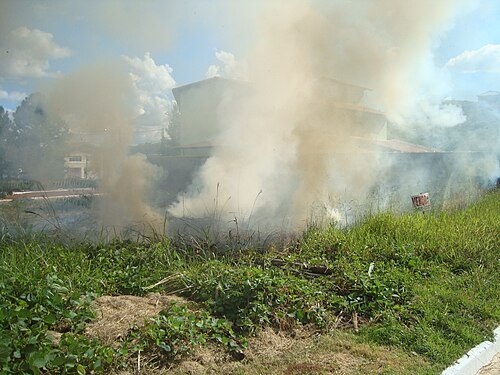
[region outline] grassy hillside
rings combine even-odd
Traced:
[[[378,373],[436,374],[476,344],[490,337],[493,328],[500,324],[500,247],[500,192],[495,190],[465,209],[427,214],[415,213],[398,216],[383,214],[371,217],[351,228],[312,228],[284,245],[245,249],[220,243],[214,244],[180,238],[163,238],[141,243],[117,240],[111,243],[70,242],[41,235],[13,238],[4,232],[0,236],[0,373],[73,373],[106,372],[127,368],[131,371],[143,360],[143,374],[153,368],[169,368],[201,347],[212,347],[227,355],[228,373],[252,373],[256,369],[262,373],[280,373],[284,364],[293,370],[287,373],[332,373],[336,367],[307,354],[313,344],[315,353],[348,353],[366,358],[344,373],[372,373],[376,370],[368,364],[381,358],[389,358],[376,369]],[[153,292],[180,296],[142,324],[134,325],[110,344],[88,334],[89,323],[97,318],[92,301],[103,295],[146,295]],[[255,338],[270,329],[276,334],[293,338],[297,331],[308,332],[311,342],[296,341],[285,354],[266,361],[255,355]]]

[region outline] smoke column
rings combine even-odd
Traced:
[[[328,93],[329,80],[333,79],[373,89],[377,108],[384,110],[389,120],[401,124],[414,115],[420,84],[433,79],[423,67],[431,57],[432,43],[454,15],[460,3],[455,0],[407,2],[396,0],[328,1],[289,1],[283,6],[273,2],[264,11],[255,28],[257,32],[255,46],[247,59],[252,92],[244,101],[236,101],[218,114],[226,129],[216,143],[220,145],[203,167],[188,194],[169,210],[174,215],[203,216],[209,213],[212,202],[216,201],[226,219],[252,220],[264,223],[288,218],[294,226],[301,226],[311,213],[311,208],[318,204],[335,217],[335,211],[328,203],[337,197],[347,200],[362,199],[382,178],[387,164],[376,154],[361,153],[350,136],[360,122],[353,111],[346,110],[346,105],[358,102],[343,92]],[[437,115],[443,117],[438,108]]]
[[[134,116],[132,103],[133,93],[132,83],[122,64],[118,63],[110,63],[82,69],[60,79],[48,90],[50,109],[65,119],[71,130],[73,152],[88,152],[94,156],[88,168],[102,178],[100,188],[104,196],[99,201],[99,216],[101,225],[114,228],[120,231],[125,227],[137,225],[143,230],[145,223],[157,228],[162,220],[144,201],[148,185],[155,171],[142,155],[128,155],[128,149],[133,137]]]

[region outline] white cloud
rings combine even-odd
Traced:
[[[169,65],[157,65],[148,51],[141,60],[139,57],[131,58],[125,55],[124,58],[128,64],[131,65],[133,78],[139,88],[149,92],[158,93],[164,92],[165,89],[170,90],[176,83],[171,74],[173,70]]]
[[[157,65],[149,53],[145,53],[144,58],[123,56],[124,60],[130,65],[130,77],[136,92],[136,97],[135,110],[137,117],[139,127],[137,131],[139,137],[138,141],[154,141],[160,138],[162,129],[167,127],[168,123],[168,114],[172,107],[171,89],[177,84],[171,74],[173,70],[169,65]]]
[[[16,102],[19,102],[23,100],[27,97],[27,94],[22,92],[14,91],[8,92],[0,88],[0,100],[4,100]]]
[[[464,72],[489,72],[500,73],[500,44],[488,44],[476,50],[467,50],[455,57],[449,60],[446,65],[447,68],[455,69]]]
[[[49,33],[36,29],[31,30],[25,27],[20,27],[0,36],[0,78],[21,79],[29,77],[42,77],[54,75],[50,70],[49,60],[58,59],[67,57],[71,55],[71,51],[56,44],[53,40],[53,35]]]
[[[210,65],[205,75],[208,78],[221,76],[227,78],[238,80],[248,80],[248,63],[244,60],[237,60],[233,54],[229,52],[223,51],[217,51],[215,54],[216,58],[223,64],[221,65]]]
[[[216,65],[210,65],[207,70],[206,75],[205,73],[206,78],[220,77],[220,72],[219,74],[220,67]]]

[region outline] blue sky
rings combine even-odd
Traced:
[[[202,0],[174,1],[58,1],[1,0],[0,9],[0,68],[0,105],[14,110],[24,95],[34,92],[41,84],[98,60],[120,59],[124,56],[141,59],[146,64],[145,54],[149,53],[157,74],[163,74],[164,83],[168,81],[166,70],[158,68],[169,65],[169,73],[177,85],[205,78],[210,65],[219,74],[232,69],[239,61],[244,59],[254,40],[252,25],[259,11],[260,2],[248,0],[222,1],[211,2]],[[442,33],[435,37],[433,53],[435,64],[447,78],[449,97],[473,99],[476,94],[489,90],[500,90],[500,2],[495,0],[479,0],[475,2],[469,0],[467,8],[457,9],[458,14]],[[286,1],[276,0],[277,6],[286,6]],[[151,83],[143,82],[143,89],[151,88]],[[222,56],[219,51],[230,53]]]
[[[471,10],[466,11],[455,19],[452,27],[446,34],[435,51],[435,61],[438,66],[445,66],[449,60],[461,55],[466,51],[477,51],[489,44],[495,46],[494,50],[498,51],[500,47],[500,2],[495,0],[480,0]],[[480,69],[471,71],[475,69],[463,69],[467,64],[467,60],[462,58],[462,67],[446,69],[449,74],[453,93],[456,98],[463,98],[472,99],[481,92],[493,90],[500,91],[500,55],[497,51],[496,55],[492,53],[482,56],[483,61],[490,65],[490,69]],[[479,64],[480,57],[472,55],[469,59],[468,67],[472,68],[474,63]]]

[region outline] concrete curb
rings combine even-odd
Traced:
[[[500,350],[500,326],[494,330],[494,338],[493,342],[485,341],[481,343],[472,349],[465,355],[455,362],[455,364],[444,370],[440,375],[475,375],[483,366],[487,365]]]

